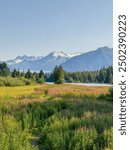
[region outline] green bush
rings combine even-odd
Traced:
[[[109,92],[108,90],[109,93],[107,95],[107,99],[112,102],[113,102],[113,87],[109,88]]]
[[[22,80],[21,81],[25,83],[25,85],[30,85],[34,83],[33,81],[23,77],[22,77],[18,79]]]
[[[19,79],[15,78],[7,77],[4,82],[5,84],[5,86],[22,86],[26,84]]]
[[[32,145],[31,144],[31,143],[28,138],[27,133],[22,131],[20,125],[13,116],[9,115],[5,114],[7,115],[4,115],[3,120],[0,120],[0,150],[37,150],[37,148]],[[2,115],[3,114],[0,114],[0,118]]]
[[[0,86],[10,86],[8,87],[13,86],[19,86],[30,85],[34,83],[34,82],[28,79],[23,78],[19,78],[5,77],[0,77]]]
[[[0,86],[5,86],[4,81],[4,80],[1,76],[0,78]]]
[[[104,130],[104,135],[105,147],[108,148],[112,149],[113,145],[113,128],[108,129]]]
[[[110,87],[107,94],[100,94],[98,97],[99,100],[106,100],[112,102],[113,102],[113,87]]]

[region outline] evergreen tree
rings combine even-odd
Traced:
[[[105,83],[107,72],[106,73],[106,68],[104,67],[100,70],[99,75],[99,77],[98,78],[100,83]]]
[[[17,72],[17,77],[21,77],[21,74],[19,70]]]
[[[44,83],[44,74],[42,70],[41,70],[39,74],[38,73],[38,77],[37,82],[40,83]]]
[[[24,77],[25,75],[25,73],[23,72],[21,72],[21,77]]]
[[[64,71],[62,66],[58,66],[60,67],[56,66],[54,70],[54,83],[56,84],[60,84],[64,83]]]
[[[36,76],[38,76],[36,72],[33,72],[32,77],[33,75],[33,81],[37,81],[38,77]]]
[[[34,78],[33,77],[33,76],[29,68],[28,70],[25,74],[25,78],[30,79]]]
[[[10,71],[6,63],[4,62],[2,63],[0,63],[0,76],[2,76],[6,77],[10,75]]]
[[[17,70],[15,68],[12,73],[12,77],[17,77]]]

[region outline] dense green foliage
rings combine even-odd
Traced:
[[[54,83],[56,84],[60,84],[64,83],[64,71],[62,66],[58,66],[60,67],[56,66],[54,70]]]
[[[27,79],[31,80],[37,83],[44,83],[44,74],[42,70],[38,73],[37,72],[33,72],[33,74],[28,68],[28,71],[26,73],[22,72],[21,72],[18,70],[14,69],[11,75],[12,75],[12,77],[16,78],[16,77],[20,78],[18,77],[23,77]]]
[[[34,72],[33,73],[29,70],[25,73],[15,69],[11,72],[10,71],[6,63],[0,63],[0,86],[19,86],[28,85],[36,83],[44,83],[44,74],[42,70],[38,73]]]
[[[35,83],[31,80],[27,79],[23,77],[18,77],[20,78],[15,77],[17,78],[7,77],[0,77],[0,86],[21,86],[34,84]]]
[[[98,96],[90,95],[82,95],[68,94],[52,96],[49,96],[45,89],[36,89],[35,95],[20,96],[14,97],[6,97],[0,98],[0,150],[36,150],[37,148],[40,150],[103,150],[108,149],[112,150],[112,102],[108,101],[107,98],[108,95],[104,95],[104,99],[97,95]],[[37,95],[37,101],[35,97],[35,96]]]
[[[102,68],[101,70],[97,71],[91,71],[75,72],[65,72],[64,74],[64,78],[65,82],[69,83],[72,82],[90,83],[113,83],[113,67],[111,66],[107,68]],[[55,81],[54,74],[55,73],[48,74],[50,73],[47,73],[43,76],[45,77],[45,81],[49,82],[53,82]]]
[[[6,63],[0,63],[0,76],[5,77],[10,76],[14,78],[25,78],[37,83],[52,82],[57,83],[55,84],[60,84],[65,82],[68,83],[74,82],[89,83],[113,83],[113,67],[111,66],[107,68],[102,68],[101,70],[97,71],[92,71],[74,72],[66,72],[64,71],[62,66],[56,66],[53,72],[51,73],[45,73],[41,70],[40,72],[31,72],[28,68],[28,71],[26,72],[19,72],[21,71],[14,69],[11,73]],[[1,85],[4,83],[0,83]],[[20,83],[19,85],[21,85]]]
[[[113,87],[110,87],[108,93],[106,94],[100,94],[98,98],[101,99],[106,99],[108,101],[113,102]]]
[[[6,63],[0,63],[0,76],[2,76],[6,77],[10,75],[10,71]]]

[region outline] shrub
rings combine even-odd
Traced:
[[[108,90],[109,93],[107,95],[107,99],[112,102],[113,102],[113,87],[109,88],[109,92]]]
[[[34,82],[28,79],[23,78],[19,78],[7,77],[0,77],[0,86],[19,86],[30,85],[34,83]]]
[[[4,81],[2,77],[0,77],[0,86],[5,86]]]
[[[112,147],[113,143],[113,128],[108,129],[104,130],[104,135],[105,147],[108,148],[112,149],[113,145]]]
[[[25,85],[30,85],[34,83],[34,82],[26,78],[22,77],[19,79],[25,83]]]
[[[113,102],[113,87],[110,87],[107,94],[100,94],[98,97],[98,99],[103,100],[109,100],[107,101]]]

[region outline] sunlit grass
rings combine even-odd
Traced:
[[[44,84],[42,85],[34,85],[26,86],[10,87],[0,87],[0,97],[3,96],[12,96],[16,97],[17,96],[29,94],[34,93],[39,93],[48,92],[46,93],[50,95],[65,94],[70,93],[77,94],[75,93],[80,94],[96,94],[94,95],[102,94],[106,94],[108,92],[109,86],[107,87],[106,85],[105,87],[103,86],[97,87],[99,86],[87,86],[77,85],[65,84],[59,85],[51,84],[53,85]]]
[[[19,149],[20,146],[25,148],[25,146],[27,150],[37,150],[36,146],[38,145],[39,150],[48,149],[52,149],[56,150],[61,148],[70,150],[73,149],[78,150],[82,145],[82,149],[91,149],[89,150],[97,149],[112,150],[112,103],[106,99],[106,93],[108,93],[109,87],[104,87],[73,85],[69,84],[55,85],[43,84],[41,85],[37,85],[14,87],[0,87],[0,130],[2,134],[0,134],[2,140],[0,142],[3,141],[5,136],[7,140],[7,147],[11,146],[16,147],[13,149]],[[20,141],[27,142],[24,144]],[[101,96],[99,97],[100,94],[105,94]],[[13,139],[12,143],[9,141]],[[12,133],[12,136],[9,134]]]
[[[39,87],[39,85],[32,85],[28,86],[24,86],[12,87],[0,87],[0,97],[7,96],[15,97],[18,96],[22,95],[31,94],[34,90],[34,89]]]

